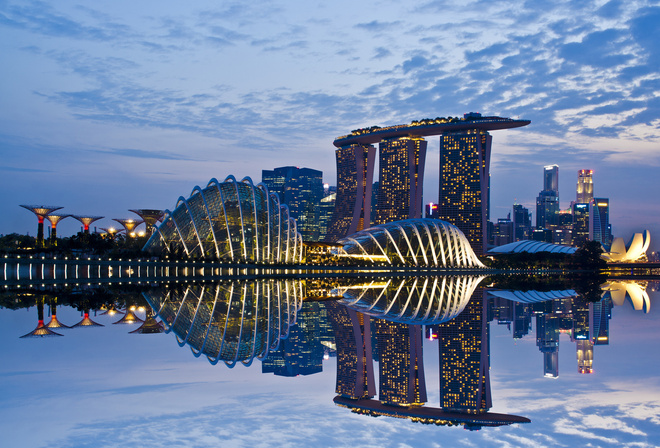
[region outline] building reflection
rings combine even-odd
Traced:
[[[500,290],[480,285],[482,277],[450,277],[433,276],[380,279],[347,278],[314,280],[274,279],[269,278],[208,283],[183,283],[144,287],[136,290],[83,288],[49,292],[25,291],[1,303],[27,307],[37,305],[37,328],[24,336],[43,336],[51,332],[44,323],[45,303],[50,303],[51,321],[65,327],[57,318],[57,306],[61,304],[76,307],[84,318],[75,326],[94,323],[95,310],[126,309],[126,315],[117,322],[126,322],[132,308],[145,311],[144,322],[133,321],[138,328],[131,332],[140,334],[172,332],[180,346],[189,346],[195,356],[205,355],[211,363],[222,362],[231,368],[239,362],[249,366],[255,358],[261,361],[262,372],[283,376],[309,375],[322,372],[324,359],[336,355],[335,403],[357,413],[374,416],[390,416],[427,424],[463,426],[467,429],[530,422],[524,417],[489,412],[493,405],[490,378],[490,323],[506,326],[514,339],[534,337],[542,358],[544,375],[555,378],[559,376],[558,353],[561,339],[569,338],[575,345],[577,372],[587,374],[593,372],[596,346],[610,344],[609,324],[614,306],[628,303],[633,309],[648,312],[650,308],[645,282],[610,282],[602,286],[601,301],[592,302],[577,294],[575,290],[527,291]],[[439,401],[437,407],[429,403],[426,379],[429,366],[424,366],[423,333],[438,344]]]

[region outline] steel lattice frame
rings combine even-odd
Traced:
[[[444,221],[433,219],[408,219],[375,226],[356,233],[338,241],[344,247],[339,251],[341,255],[362,257],[375,262],[381,259],[389,265],[426,266],[457,268],[480,268],[484,267],[470,246],[469,242],[462,232],[455,226]]]
[[[233,176],[228,176],[223,183],[213,178],[205,188],[195,187],[189,198],[179,197],[175,211],[165,210],[163,220],[145,246],[146,251],[164,250],[168,252],[183,251],[186,255],[216,258],[223,260],[280,263],[296,263],[302,259],[302,236],[297,232],[296,221],[290,217],[288,207],[281,204],[277,195],[268,191],[267,187],[261,183],[255,186],[248,176],[239,181]]]

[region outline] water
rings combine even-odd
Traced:
[[[181,282],[177,285],[141,285],[137,292],[127,285],[49,287],[8,291],[1,295],[4,306],[17,309],[0,309],[0,334],[4,339],[0,420],[4,446],[66,447],[110,446],[430,446],[656,446],[660,440],[660,389],[656,348],[660,342],[656,310],[657,284],[644,284],[649,300],[635,301],[629,294],[622,302],[610,292],[596,304],[557,290],[558,300],[529,302],[534,294],[523,295],[519,302],[509,302],[479,288],[448,297],[448,289],[431,297],[431,283],[408,278],[384,289],[383,282],[361,279],[348,288],[345,280],[296,282],[292,280]],[[332,402],[338,396],[338,376],[347,373],[345,354],[357,349],[355,328],[369,336],[373,370],[377,401],[384,379],[399,387],[402,382],[391,375],[381,378],[381,364],[388,362],[392,372],[420,335],[426,398],[423,409],[430,409],[435,424],[424,424],[405,418],[357,414]],[[37,327],[38,311],[34,304],[44,298],[45,322],[54,296],[58,299],[57,318],[69,326],[83,319],[82,310],[108,301],[141,307],[135,313],[145,319],[150,303],[167,317],[163,304],[170,304],[170,321],[163,319],[169,333],[129,334],[141,324],[112,324],[122,317],[90,312],[91,319],[103,326],[56,330],[64,337],[18,338]],[[486,367],[492,403],[488,412],[525,418],[532,421],[470,431],[480,425],[466,423],[474,414],[441,415],[441,384],[484,384],[476,368]],[[414,310],[418,319],[424,309],[452,311],[436,321],[441,327],[407,326]],[[380,318],[367,325],[351,320],[370,307]],[[221,329],[227,340],[222,350],[210,343],[211,329]],[[419,412],[388,406],[385,413],[415,414]],[[386,351],[401,344],[408,350],[398,354]],[[445,307],[426,307],[445,299]],[[374,402],[353,402],[363,409]],[[303,302],[302,298],[313,296],[317,302]],[[451,354],[460,354],[459,362],[451,361]],[[427,334],[439,335],[439,339],[429,341]],[[391,393],[389,400],[406,395]],[[579,365],[578,344],[583,348]],[[596,342],[591,352],[587,340]]]

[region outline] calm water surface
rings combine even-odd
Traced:
[[[142,446],[536,446],[656,446],[660,444],[659,324],[657,283],[643,284],[650,299],[609,293],[596,305],[564,292],[562,298],[547,301],[522,295],[513,303],[468,283],[452,298],[448,288],[407,279],[405,284],[365,283],[339,290],[341,297],[303,304],[304,291],[292,283],[217,283],[150,289],[145,295],[112,290],[107,297],[79,289],[56,294],[3,293],[4,305],[18,309],[0,309],[0,334],[4,343],[1,372],[0,425],[3,446],[30,447]],[[532,422],[489,427],[442,419],[443,426],[387,416],[361,415],[332,402],[341,390],[344,394],[362,382],[348,364],[362,358],[368,344],[372,360],[374,400],[397,401],[411,392],[419,398],[420,386],[407,389],[410,371],[391,373],[423,353],[423,359],[413,376],[423,371],[424,408],[439,410],[451,394],[463,395],[452,405],[466,409],[480,404],[460,403],[474,393],[449,389],[464,383],[480,389],[483,401],[490,389],[490,412],[527,418]],[[136,334],[139,323],[113,325],[122,317],[91,310],[90,317],[101,326],[56,330],[64,337],[19,338],[37,327],[38,307],[33,305],[43,299],[45,320],[49,321],[53,297],[58,297],[57,318],[67,326],[82,321],[85,305],[104,298],[144,308],[135,312],[144,319],[149,301],[170,333]],[[371,312],[377,316],[360,320],[356,310]],[[221,326],[226,341],[212,337]],[[34,303],[21,309],[16,300]],[[400,353],[391,353],[395,346],[407,348]]]

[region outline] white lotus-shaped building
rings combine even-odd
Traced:
[[[302,236],[297,232],[295,219],[290,218],[288,207],[280,204],[278,194],[269,192],[266,186],[260,182],[256,187],[248,176],[239,181],[233,176],[228,176],[223,183],[213,178],[204,189],[196,185],[189,198],[180,197],[174,211],[165,210],[163,219],[143,249],[153,253],[178,253],[193,257],[206,257],[229,261],[241,261],[275,263],[296,263],[302,259]]]
[[[338,255],[354,258],[361,258],[376,263],[384,263],[388,265],[418,266],[423,267],[468,268],[483,268],[484,266],[473,251],[465,235],[455,226],[447,222],[435,219],[410,219],[378,225],[348,236],[336,242],[344,246],[338,251]]]
[[[650,232],[646,229],[644,233],[635,233],[628,244],[629,245],[624,244],[624,240],[619,237],[614,239],[609,252],[602,255],[604,259],[610,262],[633,262],[646,259],[646,251],[648,250],[650,243]]]

